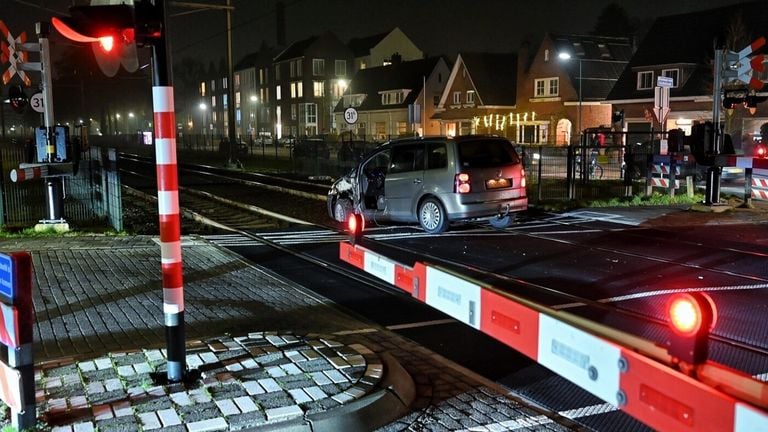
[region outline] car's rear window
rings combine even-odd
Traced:
[[[520,163],[520,160],[512,145],[507,141],[495,139],[497,140],[476,140],[457,142],[460,163],[463,168],[477,168],[494,167]]]

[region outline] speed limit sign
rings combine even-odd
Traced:
[[[356,109],[352,107],[348,107],[344,112],[344,119],[346,123],[352,125],[356,123],[358,119],[358,113]]]
[[[44,102],[43,95],[40,91],[31,96],[29,100],[29,104],[33,110],[39,113],[43,113],[44,109]]]

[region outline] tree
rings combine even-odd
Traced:
[[[611,3],[604,7],[598,16],[594,28],[591,33],[594,35],[609,36],[619,36],[628,37],[634,35],[636,28],[631,21],[623,7],[615,3]]]

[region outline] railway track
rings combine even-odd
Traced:
[[[329,225],[322,192],[328,185],[269,175],[233,172],[214,167],[180,164],[180,202],[184,216],[224,232],[235,233],[250,241],[267,245],[311,262],[333,272],[355,279],[379,290],[393,292],[391,287],[336,262],[321,259],[302,252],[281,241],[272,240],[262,232],[278,229],[318,226],[316,242],[328,241],[338,242],[340,238],[336,225]],[[424,260],[455,269],[500,287],[534,293],[557,299],[552,305],[561,308],[582,308],[583,314],[614,314],[648,329],[649,333],[658,334],[665,332],[666,324],[662,317],[624,307],[619,304],[586,298],[559,288],[499,274],[493,268],[473,265],[421,250],[416,251],[392,241],[402,238],[426,236],[419,231],[406,229],[405,233],[389,234],[385,231],[368,235],[366,240],[383,245],[396,253],[415,254]],[[768,347],[754,344],[729,335],[715,332],[711,336],[711,341],[734,348],[749,356],[768,356]],[[527,222],[505,230],[504,235],[521,236],[549,242],[557,242],[570,248],[583,249],[584,245],[578,242],[550,235],[535,229],[521,229]],[[698,270],[700,265],[614,248],[601,247],[600,251],[624,256],[628,259],[641,259],[652,260],[660,264]],[[153,177],[145,171],[141,172],[125,169],[123,173],[127,183],[148,197],[155,186]],[[728,276],[742,278],[753,284],[768,285],[768,279],[758,274],[728,270],[708,269]],[[445,233],[441,236],[486,236],[503,234],[496,231],[492,232],[484,225],[470,226],[461,231]],[[585,230],[594,230],[594,226],[576,220],[554,219],[547,223]],[[752,251],[735,249],[731,246],[710,246],[709,253],[727,252],[753,256],[762,254]],[[132,157],[132,163],[153,167],[151,159]],[[633,227],[618,229],[629,236],[646,234],[633,234]],[[531,221],[527,228],[536,227],[537,222]]]

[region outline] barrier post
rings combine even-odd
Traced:
[[[750,166],[749,168],[745,168],[745,179],[744,202],[744,206],[750,208],[752,207],[752,182],[753,170]]]
[[[11,425],[18,430],[33,429],[36,425],[35,386],[34,376],[33,341],[34,311],[32,301],[32,264],[31,255],[27,252],[15,252],[11,253],[0,253],[0,342],[7,350],[7,364],[0,361],[0,377],[5,384],[0,387],[0,397],[11,409]]]

